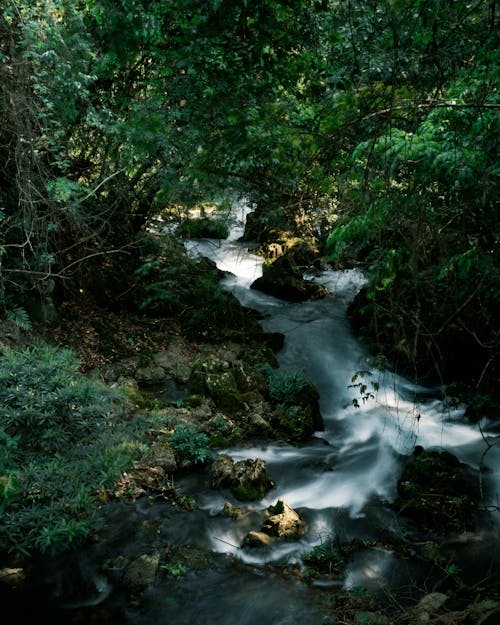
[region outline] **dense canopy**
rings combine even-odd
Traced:
[[[498,318],[500,289],[498,271],[498,35],[496,0],[368,0],[224,0],[171,2],[143,0],[4,0],[0,20],[0,301],[3,314],[25,325],[44,301],[55,305],[84,291],[90,296],[103,285],[94,276],[120,266],[136,254],[138,237],[151,217],[162,212],[165,218],[182,221],[193,206],[217,205],[222,211],[235,194],[254,201],[260,231],[274,229],[313,237],[321,250],[337,267],[363,266],[371,279],[357,311],[357,324],[375,350],[385,352],[394,366],[449,383],[457,381],[480,408],[491,402],[492,384],[498,373]],[[123,278],[107,281],[117,300],[128,287]],[[457,368],[456,352],[470,353],[468,371]]]

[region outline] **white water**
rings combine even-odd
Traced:
[[[435,398],[438,394],[390,372],[369,367],[365,353],[351,332],[345,309],[365,281],[359,271],[328,271],[315,278],[330,289],[332,296],[319,301],[300,303],[289,303],[250,289],[250,285],[262,272],[262,258],[251,253],[238,241],[248,209],[243,208],[230,237],[224,241],[190,241],[187,249],[191,255],[201,254],[213,259],[220,269],[230,273],[223,280],[224,288],[231,290],[244,305],[259,310],[264,316],[262,324],[265,331],[284,333],[286,342],[278,357],[282,369],[300,372],[314,383],[320,392],[320,404],[325,426],[310,443],[299,446],[268,445],[256,448],[238,448],[226,450],[235,460],[260,457],[266,460],[269,474],[277,485],[263,500],[248,507],[247,522],[235,523],[219,516],[225,500],[221,494],[212,493],[198,503],[209,513],[207,532],[214,551],[233,552],[246,562],[259,563],[299,557],[313,546],[335,535],[350,538],[360,534],[364,537],[378,526],[390,525],[396,522],[383,505],[395,497],[398,477],[405,458],[410,455],[417,444],[427,449],[447,449],[477,470],[483,465],[483,483],[486,495],[484,503],[498,519],[498,495],[500,491],[500,445],[488,447],[485,441],[494,441],[494,436],[486,433],[488,423],[470,425],[464,417],[465,406],[451,407]],[[307,522],[308,532],[301,541],[281,544],[270,553],[263,554],[241,548],[242,539],[250,527],[252,511],[265,508],[283,497]],[[380,551],[356,568],[355,564],[348,573],[346,586],[354,585],[362,578],[379,577],[391,564],[390,554]],[[365,382],[370,396],[363,399],[352,383]],[[370,371],[362,378],[353,378],[361,369]],[[352,405],[357,399],[359,407]]]

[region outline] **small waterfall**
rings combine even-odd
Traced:
[[[238,205],[241,218],[226,241],[190,241],[187,246],[189,253],[209,256],[226,275],[221,284],[239,298],[243,305],[257,309],[263,316],[262,325],[265,331],[284,333],[286,342],[278,355],[281,369],[300,372],[314,383],[320,392],[320,401],[325,427],[311,442],[298,446],[271,444],[255,448],[235,448],[223,450],[236,460],[259,457],[265,460],[276,487],[261,501],[249,506],[248,513],[263,509],[282,497],[307,520],[308,532],[301,541],[281,544],[271,553],[260,555],[240,547],[246,527],[218,516],[224,504],[223,496],[213,492],[201,496],[200,505],[209,515],[207,534],[214,551],[234,553],[249,564],[296,559],[329,536],[373,538],[381,527],[388,527],[395,522],[385,505],[394,499],[401,468],[417,444],[429,449],[446,449],[476,469],[482,464],[489,469],[485,475],[485,487],[489,495],[485,505],[495,508],[500,487],[500,450],[494,446],[488,449],[487,422],[470,425],[464,417],[465,406],[450,406],[438,399],[435,390],[423,388],[393,373],[370,366],[370,359],[352,333],[346,315],[347,306],[366,280],[361,271],[324,271],[320,276],[306,276],[327,286],[333,295],[323,300],[299,303],[289,303],[250,289],[250,284],[262,273],[262,259],[249,251],[237,240],[243,231],[242,222],[250,208]],[[363,569],[381,571],[391,567],[391,557],[378,553],[367,563],[354,565],[345,582],[346,586],[358,582]],[[362,373],[367,389],[363,398],[354,383]]]

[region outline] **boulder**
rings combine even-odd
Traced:
[[[393,504],[393,508],[400,514],[408,517],[421,529],[442,534],[451,531],[462,531],[473,528],[473,510],[478,497],[478,483],[475,479],[470,468],[463,464],[451,452],[435,450],[427,451],[417,445],[411,460],[404,469],[398,481],[398,495]]]
[[[153,385],[164,380],[166,376],[165,370],[161,367],[157,365],[152,365],[138,368],[135,373],[134,377],[139,384],[148,385]]]
[[[283,499],[279,499],[274,506],[270,506],[265,510],[266,518],[260,530],[252,530],[248,532],[243,541],[243,546],[252,548],[259,547],[267,547],[272,545],[279,540],[296,540],[302,537],[306,530],[305,524],[295,510]]]
[[[243,541],[243,546],[253,548],[264,547],[268,547],[273,546],[274,542],[273,538],[266,533],[259,531],[251,530],[245,537]]]
[[[305,531],[305,524],[295,510],[283,499],[279,499],[275,506],[270,506],[267,510],[270,515],[265,522],[261,531],[271,536],[275,536],[279,538],[297,539],[304,535]]]
[[[241,398],[233,370],[234,361],[231,359],[224,359],[215,354],[213,354],[200,358],[194,365],[188,381],[188,388],[191,393],[205,395],[212,398],[217,407],[232,413],[240,411],[244,409],[244,403]]]
[[[241,501],[249,501],[261,499],[274,485],[267,475],[265,461],[261,459],[247,459],[236,462],[228,455],[224,454],[216,459],[212,464],[211,469],[211,487],[215,489],[230,489],[234,496]]]
[[[295,302],[320,299],[331,294],[327,288],[322,285],[303,278],[304,269],[312,262],[313,257],[307,245],[296,244],[288,251],[274,260],[263,265],[263,274],[252,283],[251,288],[258,290],[285,300]]]
[[[141,592],[154,582],[158,572],[161,557],[157,554],[150,555],[146,554],[140,556],[131,562],[127,567],[124,573],[123,580],[123,585],[131,592]]]

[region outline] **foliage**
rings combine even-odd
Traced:
[[[345,170],[349,180],[343,192],[345,210],[339,211],[326,245],[333,261],[340,267],[363,263],[370,281],[351,309],[358,330],[363,333],[371,349],[386,351],[394,367],[434,382],[456,381],[462,395],[474,402],[473,395],[487,390],[498,373],[498,312],[500,288],[498,269],[498,223],[495,204],[498,191],[498,163],[495,145],[498,135],[498,100],[495,68],[492,54],[494,14],[484,2],[472,7],[459,3],[434,6],[434,15],[427,12],[434,3],[421,3],[412,15],[409,3],[400,2],[391,27],[393,58],[383,62],[393,73],[390,84],[363,81],[357,91],[358,104],[368,105],[364,95],[379,96],[359,121],[360,137],[352,146]],[[472,63],[460,64],[457,57],[476,42]],[[383,31],[373,23],[367,31],[374,45]],[[466,368],[453,357],[457,349],[470,355]],[[371,48],[374,62],[381,58],[379,44]],[[417,58],[422,72],[418,78],[413,74]],[[365,49],[357,48],[359,58],[364,59]],[[376,2],[369,4],[368,12],[375,8]]]
[[[5,314],[7,319],[14,322],[18,327],[22,329],[27,331],[31,330],[32,326],[31,320],[26,310],[19,306],[14,305],[6,309]]]
[[[211,454],[209,447],[209,437],[204,433],[198,431],[193,425],[182,425],[177,426],[169,438],[169,444],[173,447],[183,460],[196,464],[205,462],[209,458]]]
[[[78,363],[73,353],[68,350],[61,350],[42,344],[19,351],[8,351],[0,361],[0,419],[5,430],[9,435],[18,439],[19,443],[24,449],[41,450],[47,453],[59,452],[88,430],[90,421],[97,415],[105,416],[116,411],[113,405],[114,395],[105,389],[100,389],[93,381],[82,376],[77,370]]]
[[[227,238],[229,232],[227,224],[222,220],[205,217],[206,218],[189,219],[181,223],[175,232],[183,238],[190,238],[194,239],[201,238],[208,238],[223,239]]]
[[[240,307],[235,297],[220,286],[218,270],[214,264],[206,260],[192,260],[171,238],[166,238],[163,253],[146,258],[135,274],[137,282],[136,290],[139,298],[139,308],[153,315],[175,315],[179,318],[186,337],[192,340],[218,340],[219,335],[236,327],[239,334],[248,323],[244,318]]]
[[[87,537],[97,522],[97,498],[100,490],[108,488],[139,452],[141,446],[120,428],[117,418],[126,407],[123,399],[113,391],[79,373],[77,360],[70,351],[42,344],[19,351],[6,352],[0,361],[0,470],[1,480],[0,503],[1,512],[0,533],[3,548],[24,555],[64,551]]]
[[[460,336],[474,353],[470,388],[482,393],[498,373],[498,224],[495,201],[498,194],[498,135],[497,14],[495,2],[419,0],[369,1],[269,0],[172,3],[140,0],[70,2],[66,0],[6,0],[0,23],[0,237],[0,312],[28,310],[33,299],[59,302],[66,296],[103,290],[96,276],[117,273],[125,258],[136,256],[135,237],[159,211],[181,222],[193,207],[212,203],[216,196],[233,193],[254,203],[261,228],[316,238],[339,267],[363,264],[370,276],[362,322],[373,343],[385,346],[395,362],[410,370],[455,378],[448,347]],[[182,264],[165,269],[150,258],[140,271],[150,279],[143,305],[151,312],[176,311],[191,303]],[[205,318],[220,323],[227,300],[220,291],[207,298],[210,283],[201,278],[191,293],[205,297],[206,307],[185,315],[185,329],[197,339]],[[128,293],[122,282],[105,280],[117,291]]]
[[[272,401],[279,406],[288,407],[298,404],[300,404],[301,394],[309,384],[302,374],[298,372],[289,372],[273,368],[269,365],[265,364],[259,368],[265,373],[267,379],[269,396]]]

